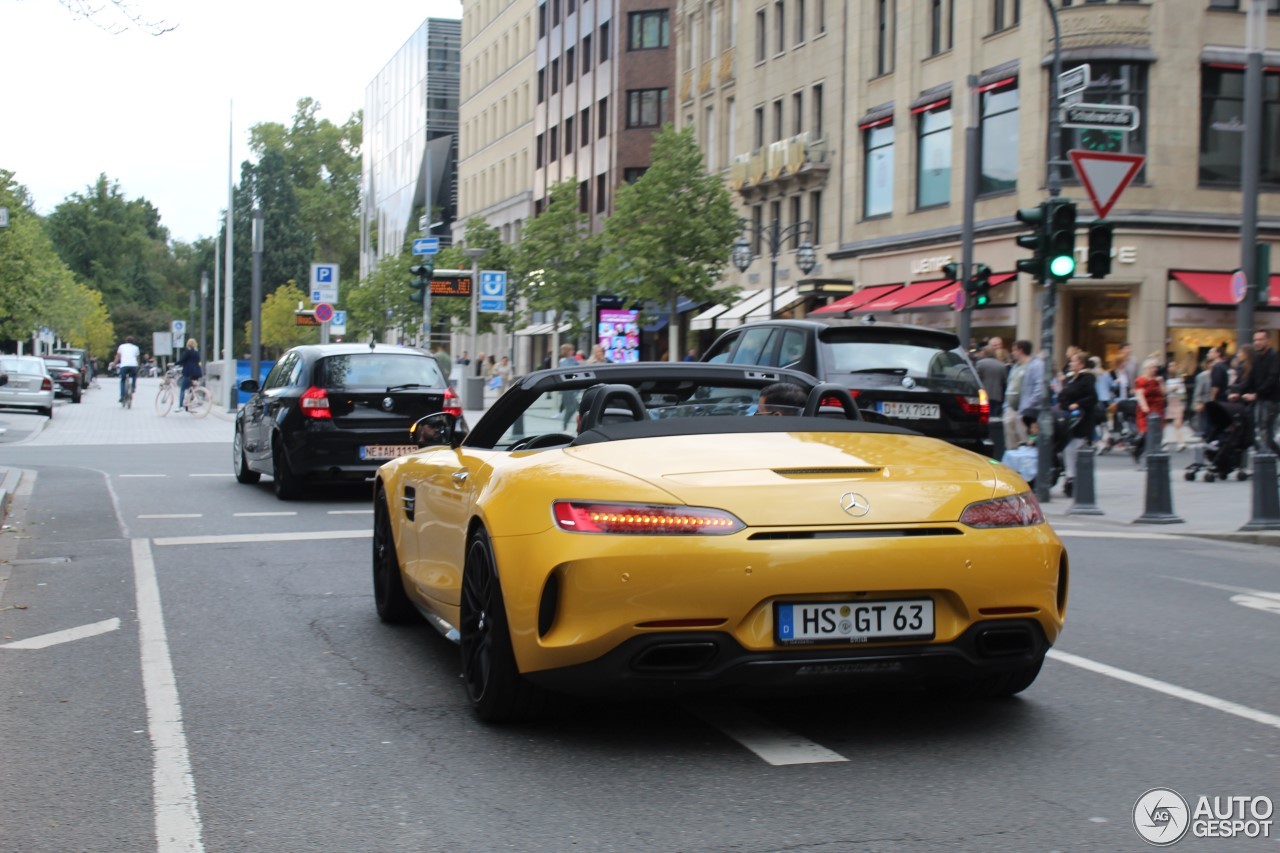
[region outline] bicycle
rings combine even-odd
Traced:
[[[120,403],[123,408],[130,409],[132,404],[132,400],[136,390],[135,386],[136,382],[136,368],[123,367],[119,370],[121,385],[121,394]]]
[[[178,389],[176,371],[169,369],[165,375],[155,400],[155,406],[157,414],[162,417],[166,416],[172,408],[177,398]]]
[[[202,418],[209,414],[212,408],[212,395],[201,383],[201,379],[193,379],[191,384],[187,389],[181,408],[186,410],[190,414],[197,418]]]

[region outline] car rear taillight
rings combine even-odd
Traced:
[[[820,407],[842,407],[842,402],[838,397],[832,396],[822,397],[820,403]],[[849,389],[850,398],[856,400],[861,390]]]
[[[979,395],[975,397],[971,396],[957,395],[956,398],[962,410],[969,415],[978,415],[980,424],[989,424],[990,408],[988,395],[985,389],[979,389]]]
[[[47,376],[42,379],[41,386],[41,391],[52,391],[54,386],[50,377]]]
[[[626,504],[573,501],[556,501],[553,505],[553,517],[558,527],[569,532],[640,535],[722,535],[734,533],[744,528],[745,524],[730,513],[719,509],[673,505]]]
[[[969,526],[979,528],[1018,527],[1038,525],[1045,522],[1044,516],[1038,501],[1030,491],[1015,495],[969,504],[961,514],[959,521]]]
[[[446,386],[443,394],[442,405],[442,411],[457,417],[463,417],[463,411],[459,397],[454,391],[452,387]]]
[[[319,419],[332,419],[327,393],[324,389],[313,386],[307,389],[300,397],[300,406],[305,417]]]

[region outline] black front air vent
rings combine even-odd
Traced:
[[[939,536],[954,536],[963,535],[963,531],[953,528],[888,528],[884,529],[845,529],[837,530],[758,532],[751,535],[749,541],[845,539],[926,537]]]

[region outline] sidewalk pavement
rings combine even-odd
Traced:
[[[1182,522],[1166,524],[1134,523],[1147,509],[1147,473],[1139,471],[1128,454],[1116,453],[1100,455],[1095,458],[1095,503],[1103,515],[1072,515],[1073,499],[1064,496],[1061,481],[1042,508],[1051,523],[1064,529],[1134,530],[1198,536],[1280,546],[1280,531],[1243,532],[1239,529],[1251,520],[1254,482],[1235,478],[1209,483],[1203,481],[1203,473],[1192,482],[1185,479],[1185,468],[1194,460],[1192,449],[1169,454],[1169,490],[1173,512]],[[230,445],[235,415],[226,408],[225,400],[217,403],[209,415],[201,420],[183,412],[159,417],[152,406],[159,386],[159,378],[140,378],[133,408],[126,411],[119,406],[116,382],[101,377],[97,387],[84,395],[82,404],[60,403],[52,420],[42,422],[42,429],[14,446],[97,445],[204,442]],[[16,470],[0,467],[0,514],[17,484]],[[474,425],[486,410],[466,410],[467,423]],[[485,396],[486,409],[497,397],[491,390]]]

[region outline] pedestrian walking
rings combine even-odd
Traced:
[[[995,347],[991,344],[998,339],[992,339],[982,350],[975,367],[983,386],[987,393],[989,406],[989,431],[992,442],[992,459],[1002,459],[1005,448],[1003,409],[1008,370],[1004,363],[997,358]]]
[[[1064,466],[1065,470],[1064,493],[1070,498],[1073,494],[1078,451],[1091,443],[1097,406],[1096,377],[1087,368],[1087,354],[1079,349],[1069,360],[1059,400],[1060,408],[1068,417],[1069,437],[1064,450]]]
[[[1136,419],[1139,437],[1133,449],[1133,456],[1135,463],[1139,463],[1147,442],[1148,423],[1154,426],[1153,416],[1158,416],[1162,421],[1166,411],[1165,392],[1162,382],[1158,375],[1160,364],[1155,358],[1148,358],[1142,364],[1142,374],[1135,380]]]
[[[1280,352],[1271,346],[1270,333],[1264,330],[1256,330],[1253,336],[1252,362],[1245,373],[1244,380],[1238,383],[1236,394],[1241,400],[1252,404],[1252,415],[1256,438],[1255,445],[1257,450],[1267,449],[1274,455],[1280,456],[1280,447],[1277,443],[1275,432],[1277,409],[1280,404]]]
[[[1022,383],[1026,368],[1025,364],[1015,359],[1008,369],[1004,400],[1003,423],[1006,449],[1016,448],[1025,443],[1028,437],[1025,425],[1019,413]]]
[[[1025,339],[1014,342],[1014,357],[1024,368],[1019,397],[1018,413],[1030,434],[1038,434],[1036,424],[1041,408],[1047,404],[1047,393],[1044,360],[1032,357],[1033,348],[1030,341]]]
[[[1186,410],[1187,394],[1186,381],[1176,360],[1170,359],[1167,363],[1165,370],[1166,407],[1168,414],[1168,424],[1171,429],[1170,441],[1164,442],[1166,450],[1171,446],[1176,451],[1185,450],[1183,427]]]

